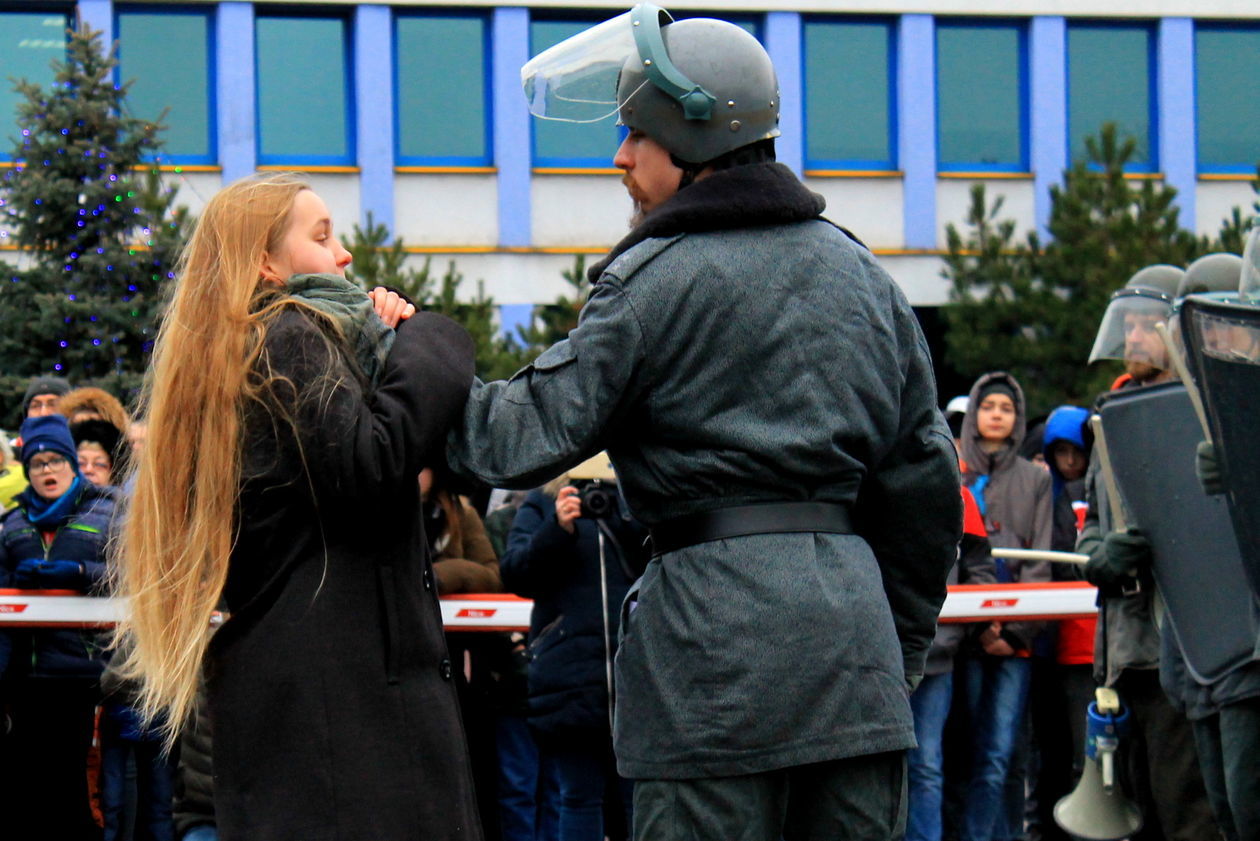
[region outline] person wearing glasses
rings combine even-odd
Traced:
[[[16,822],[14,837],[97,838],[101,836],[89,806],[87,759],[93,736],[94,711],[98,701],[104,642],[97,630],[72,628],[13,630],[0,645],[0,672],[12,725],[7,748],[11,778],[0,782],[0,813]],[[59,414],[26,419],[21,428],[22,458],[29,484],[17,497],[18,506],[0,518],[0,587],[70,591],[83,595],[97,595],[106,573],[106,550],[115,508],[115,489],[96,486],[82,476],[76,447],[65,418]]]

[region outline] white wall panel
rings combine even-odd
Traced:
[[[901,180],[897,178],[805,178],[805,184],[809,189],[823,196],[827,203],[824,216],[848,229],[871,248],[901,248],[904,244],[903,209],[904,197]]]
[[[595,246],[612,246],[629,231],[628,220],[634,208],[618,175],[534,175],[531,190],[533,244],[540,247]]]
[[[395,180],[395,231],[407,245],[484,246],[496,245],[498,238],[497,205],[498,198],[496,177],[492,174],[398,174]]]

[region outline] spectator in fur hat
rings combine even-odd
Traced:
[[[128,460],[128,443],[122,431],[106,420],[91,419],[73,422],[69,428],[76,444],[80,474],[97,487],[119,484]]]
[[[58,405],[58,412],[65,416],[71,425],[84,420],[102,420],[111,424],[123,434],[127,430],[129,423],[128,415],[120,401],[107,391],[94,387],[80,387],[65,393]]]

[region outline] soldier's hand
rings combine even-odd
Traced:
[[[1134,583],[1137,576],[1149,567],[1152,555],[1149,542],[1136,528],[1123,531],[1114,531],[1107,534],[1102,543],[1097,546],[1085,568],[1085,576],[1088,581],[1100,587],[1123,587]]]
[[[1219,463],[1213,442],[1204,440],[1198,443],[1196,450],[1196,474],[1205,493],[1209,495],[1218,495],[1224,493],[1224,488]]]

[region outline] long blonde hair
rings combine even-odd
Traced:
[[[309,186],[294,175],[280,174],[241,180],[218,192],[205,207],[181,258],[176,282],[158,334],[141,401],[148,428],[114,566],[116,592],[130,600],[127,616],[115,632],[115,661],[123,677],[138,683],[141,714],[160,728],[169,746],[190,714],[211,629],[209,620],[221,597],[237,527],[236,511],[242,467],[241,432],[246,404],[257,395],[258,385],[250,373],[259,355],[268,324],[282,304],[259,277],[262,261],[281,247],[297,194]]]

